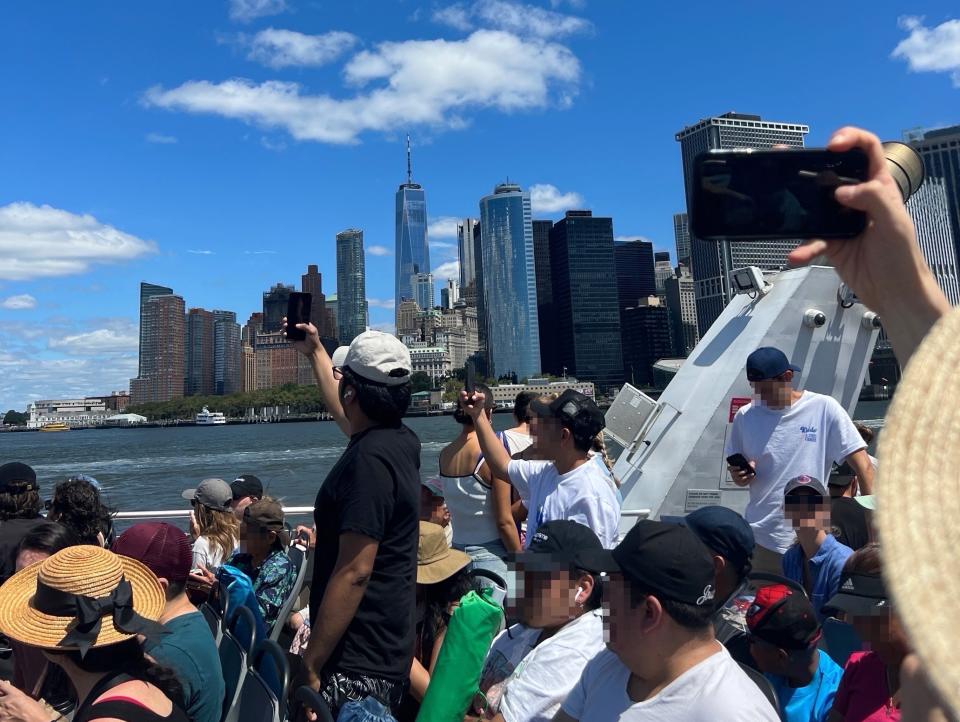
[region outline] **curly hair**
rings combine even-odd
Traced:
[[[73,478],[56,485],[50,508],[50,518],[71,529],[77,536],[81,544],[101,545],[107,536],[111,521],[111,511],[103,505],[99,492],[92,484],[83,479]]]

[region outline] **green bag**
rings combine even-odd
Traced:
[[[487,653],[495,636],[501,629],[503,618],[503,610],[492,598],[491,590],[485,589],[480,593],[472,591],[465,595],[451,617],[430,683],[420,707],[416,722],[462,722],[470,704],[478,691],[479,680]]]

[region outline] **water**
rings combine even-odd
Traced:
[[[347,440],[333,422],[307,422],[301,423],[72,431],[64,433],[0,433],[0,463],[19,460],[35,468],[44,499],[52,495],[55,484],[73,474],[88,473],[103,485],[106,502],[114,509],[124,511],[140,510],[187,509],[189,504],[181,498],[181,492],[208,477],[219,477],[229,481],[244,473],[253,473],[263,481],[266,493],[281,500],[287,506],[312,506],[319,486],[344,449]],[[425,479],[437,474],[439,453],[460,431],[451,416],[406,419],[406,424],[417,433],[422,443],[421,474]],[[512,425],[511,414],[496,414],[493,423],[498,430]]]
[[[289,506],[312,506],[319,486],[342,452],[347,440],[333,422],[308,422],[304,423],[73,431],[65,433],[0,433],[0,463],[17,460],[28,463],[36,470],[41,486],[41,495],[49,498],[56,483],[75,473],[89,473],[101,482],[108,505],[122,511],[188,508],[180,492],[195,486],[201,479],[213,476],[231,480],[244,473],[253,473],[263,480],[266,492]],[[421,474],[424,479],[437,474],[439,452],[457,435],[459,428],[450,416],[406,419],[408,426],[416,432],[422,443]],[[854,418],[878,422],[885,416],[888,401],[859,403]],[[495,414],[494,426],[499,430],[513,425],[511,414]]]

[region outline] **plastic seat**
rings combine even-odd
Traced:
[[[252,658],[256,640],[256,623],[251,610],[241,606],[236,608],[227,622],[219,647],[219,653],[225,686],[224,706],[222,718],[224,722],[236,720],[237,710],[237,700],[248,670],[248,660]]]
[[[304,708],[316,712],[317,722],[334,722],[332,714],[328,706],[319,693],[307,686],[302,686],[297,689],[293,698]]]
[[[237,722],[283,722],[286,716],[286,702],[289,684],[289,666],[284,652],[276,642],[270,639],[259,642],[253,654],[250,667],[244,679],[239,697]]]
[[[863,648],[863,643],[851,625],[832,617],[827,617],[822,624],[822,640],[828,654],[840,667],[844,667],[850,656]]]
[[[778,717],[783,718],[779,706],[779,702],[772,684],[762,673],[742,663],[738,663],[740,667],[744,672],[757,686],[777,713]]]
[[[199,610],[208,624],[214,639],[218,647],[222,638],[222,618],[217,610],[207,601],[200,605]]]
[[[295,583],[290,593],[281,608],[276,621],[269,633],[269,639],[277,641],[284,629],[288,620],[296,605],[303,587],[307,569],[307,549],[299,544],[292,544],[287,551],[288,556],[296,572]]]

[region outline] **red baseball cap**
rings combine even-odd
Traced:
[[[172,525],[162,522],[145,522],[132,526],[117,538],[111,548],[113,552],[139,561],[146,565],[157,577],[166,579],[172,583],[183,583],[187,581],[192,564],[192,550],[191,545],[185,533]]]

